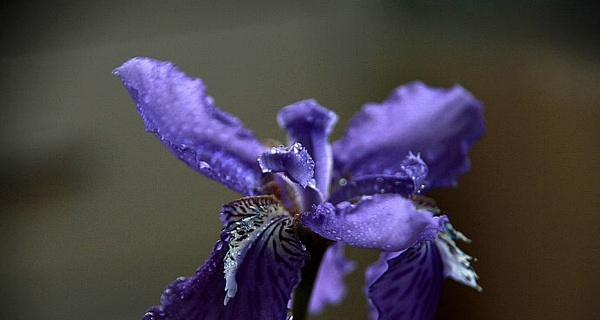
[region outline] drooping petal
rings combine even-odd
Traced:
[[[354,247],[379,249],[385,251],[397,251],[405,249],[413,245],[418,241],[433,240],[445,222],[445,217],[434,217],[430,211],[417,209],[411,201],[398,195],[387,194],[364,197],[356,204],[345,202],[340,203],[335,206],[328,202],[317,206],[310,212],[306,212],[303,216],[303,223],[313,231],[325,238],[342,242]]]
[[[317,187],[324,195],[328,195],[331,176],[332,166],[332,161],[331,147],[328,140],[330,134],[338,118],[335,113],[321,106],[314,100],[304,100],[288,106],[282,109],[277,117],[279,125],[287,131],[291,143],[299,142],[304,146],[315,161],[315,178]]]
[[[468,157],[468,152],[485,131],[482,104],[463,88],[458,86],[447,89],[429,87],[419,81],[397,88],[387,100],[380,104],[367,104],[352,120],[344,138],[333,144],[336,167],[342,175],[356,177],[369,174],[393,174],[399,171],[402,158],[410,151],[420,154],[429,167],[429,179],[430,187],[454,186],[457,182],[458,177],[468,171],[470,164]]]
[[[220,213],[220,219],[226,230],[233,228],[232,225],[243,220],[247,220],[259,216],[270,215],[274,215],[278,216],[283,215],[288,215],[286,210],[277,200],[277,199],[270,195],[264,195],[262,196],[245,197],[229,203],[223,206]]]
[[[272,198],[271,202],[265,197],[241,199],[229,205],[231,209],[239,210],[239,214],[231,213],[228,225],[222,234],[222,240],[218,242],[209,261],[193,277],[179,279],[168,288],[161,299],[161,306],[150,309],[143,320],[234,320],[241,319],[256,320],[269,319],[286,320],[288,313],[288,304],[293,290],[298,283],[302,266],[308,257],[304,247],[293,232],[291,217],[285,214],[282,207]]]
[[[269,152],[265,152],[258,157],[258,162],[263,173],[276,172],[283,172],[293,181],[299,184],[303,187],[307,186],[313,180],[315,164],[308,152],[303,147],[300,143],[295,143],[289,147],[273,147]]]
[[[356,265],[353,261],[346,259],[344,253],[344,245],[338,242],[332,245],[327,249],[320,266],[314,286],[309,305],[309,310],[311,314],[320,314],[327,305],[338,305],[345,298],[347,289],[345,282],[345,277],[355,269]]]
[[[223,276],[223,260],[227,251],[227,245],[226,238],[222,238],[216,244],[210,257],[203,266],[198,269],[193,277],[186,278],[182,277],[178,278],[166,288],[160,299],[161,305],[150,308],[143,318],[145,320],[172,320],[195,319],[218,319],[212,314],[213,310],[219,310],[225,295],[224,287],[225,283]],[[211,305],[217,308],[210,308]]]
[[[392,252],[381,252],[380,257],[376,262],[370,265],[367,269],[365,273],[366,286],[365,287],[365,293],[369,306],[369,311],[371,319],[375,320],[378,316],[378,311],[369,297],[369,290],[370,286],[386,272],[388,268],[388,264],[387,261],[401,254],[404,250],[400,251]]]
[[[272,318],[280,318],[287,314],[287,304],[290,299],[292,291],[300,279],[300,271],[307,257],[306,250],[293,231],[291,216],[279,216],[267,218],[257,216],[250,219],[240,221],[230,230],[229,249],[224,261],[225,292],[224,305],[233,304],[238,308],[253,308],[262,309],[261,305],[253,307],[251,300],[257,302],[262,300],[261,304],[271,303],[276,306],[275,309],[260,311],[263,316],[270,314]],[[263,287],[266,292],[258,292],[255,287]],[[262,295],[253,299],[253,295]],[[245,307],[244,304],[252,304]]]
[[[385,320],[430,320],[434,318],[441,295],[443,280],[443,266],[440,254],[432,241],[424,241],[396,255],[384,255],[379,263],[367,275],[369,301],[374,308],[372,312],[372,319]],[[382,263],[388,264],[386,269],[381,268]]]
[[[251,132],[244,128],[240,120],[216,108],[213,99],[206,94],[206,87],[201,80],[188,77],[171,63],[145,58],[133,58],[114,70],[114,74],[120,77],[133,99],[148,131],[153,133],[179,158],[192,168],[238,192],[247,195],[255,195],[260,187],[260,171],[256,162],[256,157],[265,150]]]
[[[455,240],[461,240],[469,243],[470,240],[454,229],[450,223],[446,223],[446,227],[447,231],[439,235],[435,242],[438,249],[441,255],[444,266],[444,276],[451,278],[456,281],[480,291],[482,290],[481,286],[477,283],[478,276],[471,264],[473,258],[460,249],[455,242]]]

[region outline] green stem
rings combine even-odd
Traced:
[[[292,313],[293,311],[293,320],[302,320],[306,319],[308,307],[318,271],[324,253],[324,249],[319,255],[315,252],[311,252],[311,258],[306,263],[302,270],[301,277],[301,281],[295,291]]]
[[[293,316],[293,320],[305,320],[308,313],[308,308],[315,282],[323,256],[330,242],[314,234],[307,237],[305,233],[303,239],[308,251],[310,254],[310,258],[303,267],[301,273],[301,280],[295,291],[292,312]]]

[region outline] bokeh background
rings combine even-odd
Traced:
[[[459,188],[434,192],[439,204],[451,214],[455,225],[475,241],[463,248],[480,259],[476,264],[484,290],[482,294],[448,281],[438,319],[600,319],[597,299],[600,295],[599,135],[600,105],[600,11],[593,2],[559,1],[440,1],[305,2],[301,3],[260,2],[104,1],[3,2],[0,8],[0,93],[0,319],[140,319],[148,306],[156,304],[164,287],[178,275],[190,275],[206,259],[219,231],[218,212],[221,204],[236,198],[235,194],[192,171],[165,150],[153,136],[145,133],[131,99],[110,71],[132,56],[148,56],[175,62],[187,73],[204,79],[220,107],[238,116],[261,137],[285,138],[273,119],[280,107],[311,96],[341,116],[333,138],[340,137],[350,118],[365,101],[382,101],[395,86],[417,79],[442,87],[460,83],[486,103],[488,134],[472,151],[473,170],[461,179]],[[350,293],[345,303],[313,319],[366,319],[367,308],[363,293],[363,272],[358,270],[350,278]],[[352,249],[348,254],[364,268],[376,258],[376,253]]]

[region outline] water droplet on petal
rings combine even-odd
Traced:
[[[204,161],[201,161],[198,163],[198,167],[201,169],[209,169],[211,168],[209,164],[208,163]]]

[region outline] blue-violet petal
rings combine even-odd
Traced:
[[[456,185],[458,177],[468,171],[470,167],[468,152],[484,133],[485,129],[482,103],[476,99],[466,90],[458,85],[448,89],[429,87],[420,82],[414,82],[397,88],[387,100],[380,104],[372,103],[365,106],[352,120],[345,136],[333,144],[336,169],[344,177],[355,177],[370,174],[394,174],[401,170],[402,160],[409,151],[420,154],[429,167],[428,181],[431,187],[444,187]]]
[[[433,320],[441,297],[442,287],[444,278],[442,261],[439,253],[433,241],[424,241],[396,255],[384,255],[380,263],[387,263],[387,269],[380,275],[381,270],[368,272],[368,295],[370,302],[374,308],[371,313],[373,320]],[[381,268],[376,264],[375,268]],[[376,279],[372,278],[377,275]]]
[[[338,119],[337,115],[333,112],[321,106],[314,100],[304,100],[285,107],[279,113],[277,118],[279,125],[287,131],[289,138],[291,144],[298,142],[302,144],[308,151],[315,162],[315,178],[317,188],[326,196],[329,192],[329,188],[333,163],[330,144],[328,139],[331,132]]]
[[[417,209],[413,202],[401,196],[392,194],[383,194],[364,197],[357,203],[341,202],[335,206],[328,202],[318,205],[311,211],[303,214],[303,223],[314,232],[330,240],[339,241],[351,246],[363,248],[379,249],[385,251],[397,251],[405,249],[420,241],[433,240],[446,221],[444,217],[434,217],[432,213],[426,210]]]
[[[214,106],[214,100],[207,95],[205,85],[201,80],[188,77],[171,63],[147,58],[133,58],[113,71],[123,82],[134,101],[148,131],[153,133],[180,159],[192,168],[238,192],[247,195],[257,194],[260,187],[260,171],[255,159],[265,150],[251,132],[244,128],[238,119]]]
[[[408,197],[415,193],[415,188],[413,180],[407,177],[391,175],[366,175],[353,180],[348,181],[344,179],[339,179],[340,188],[330,195],[329,202],[336,204],[345,201],[349,201],[358,200],[362,197],[377,194],[384,194],[388,193],[393,194],[397,194]]]
[[[179,279],[167,288],[161,299],[161,306],[151,308],[143,320],[258,320],[269,319],[286,320],[289,312],[288,305],[293,290],[300,280],[300,271],[308,255],[304,247],[297,237],[292,227],[292,220],[285,210],[274,198],[266,196],[239,199],[222,211],[230,210],[223,219],[228,222],[208,262],[200,268],[194,277]]]
[[[308,152],[303,147],[300,143],[295,143],[288,147],[272,147],[269,152],[265,152],[258,157],[258,162],[263,173],[278,172],[283,172],[293,181],[305,188],[310,182],[314,187],[314,182],[313,178],[314,174],[315,164]]]
[[[324,310],[327,305],[339,305],[346,295],[347,289],[345,282],[345,277],[355,269],[356,265],[353,261],[346,259],[344,252],[344,244],[337,242],[329,247],[325,253],[319,269],[312,293],[309,305],[309,310],[311,314],[319,314]]]

